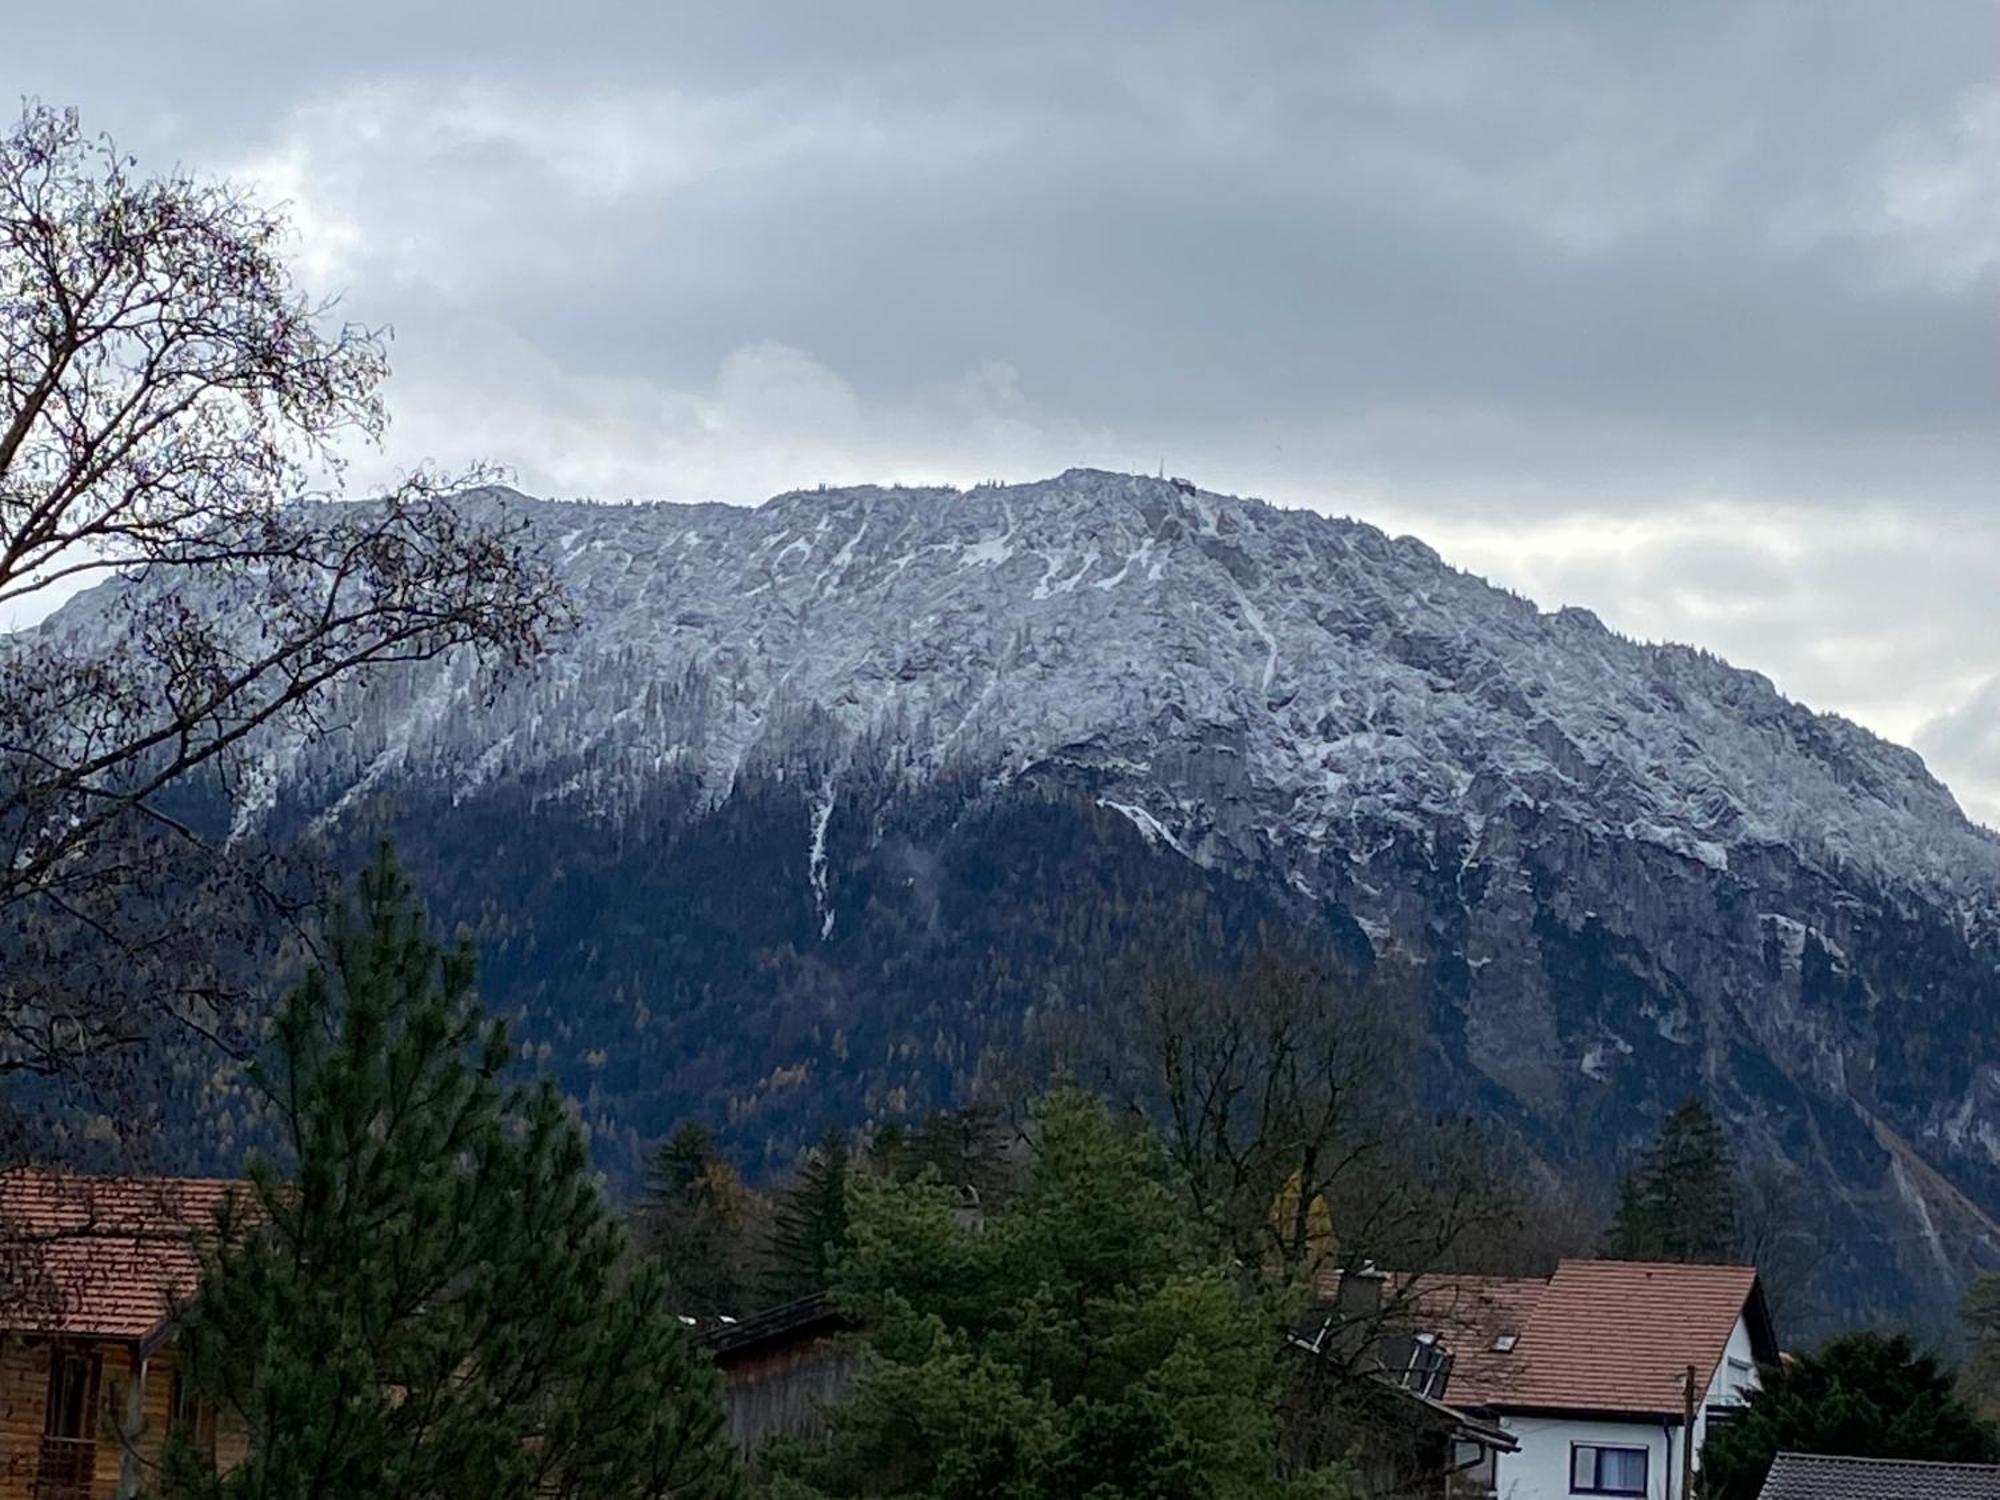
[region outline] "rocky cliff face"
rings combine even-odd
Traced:
[[[1795,1175],[1834,1300],[1872,1306],[1892,1283],[1937,1302],[1971,1265],[2000,1256],[2000,922],[2000,839],[1970,824],[1913,753],[1783,699],[1766,680],[1691,649],[1635,645],[1575,609],[1548,614],[1373,528],[1137,477],[1075,470],[1043,483],[960,491],[862,489],[781,496],[761,507],[563,505],[492,491],[475,500],[524,517],[581,605],[582,629],[531,678],[494,688],[460,660],[414,667],[348,695],[333,714],[352,728],[331,740],[267,739],[233,812],[238,823],[392,829],[448,908],[482,926],[492,987],[587,1103],[610,1150],[697,1106],[728,1114],[745,1140],[942,1099],[1056,993],[1079,1004],[1116,953],[1172,936],[1215,957],[1282,927],[1362,957],[1393,949],[1428,966],[1432,1088],[1508,1122],[1545,1160],[1601,1180],[1676,1097],[1700,1089],[1728,1119],[1742,1151]],[[49,628],[89,629],[101,613],[82,600]]]

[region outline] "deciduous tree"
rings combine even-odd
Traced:
[[[276,886],[246,860],[222,861],[185,802],[198,776],[225,790],[250,772],[239,756],[262,729],[317,734],[330,691],[361,672],[466,646],[496,665],[529,657],[564,614],[553,579],[498,512],[472,513],[449,497],[484,475],[412,474],[365,502],[340,505],[345,453],[385,430],[386,335],[346,321],[296,288],[282,255],[287,224],[235,186],[178,173],[151,176],[68,114],[32,104],[0,139],[0,619],[30,617],[79,584],[118,578],[55,624],[0,637],[0,1071],[68,1075],[145,1034],[163,1012],[211,1028],[218,1018],[216,949],[230,946],[230,921],[259,927]]]
[[[1966,1355],[1960,1383],[1968,1399],[1989,1418],[2000,1414],[2000,1273],[1986,1272],[1977,1275],[1967,1288],[1959,1303],[1959,1319],[1966,1343]]]
[[[751,1247],[749,1193],[733,1168],[721,1154],[706,1126],[694,1120],[681,1123],[654,1152],[648,1163],[646,1190],[639,1217],[640,1236],[649,1250],[675,1269],[674,1299],[678,1310],[687,1315],[739,1314],[745,1311],[756,1283],[747,1264]]]
[[[911,1184],[881,1177],[860,1178],[855,1195],[854,1245],[835,1280],[835,1294],[872,1329],[864,1371],[850,1399],[835,1410],[830,1442],[776,1452],[772,1493],[778,1500],[879,1495],[928,1500],[1090,1496],[1095,1500],[1328,1496],[1347,1493],[1337,1467],[1282,1476],[1276,1417],[1287,1373],[1275,1306],[1244,1285],[1189,1223],[1149,1132],[1114,1120],[1098,1099],[1060,1091],[1037,1104],[1023,1181],[1006,1203],[975,1226],[955,1215],[956,1193],[930,1173]]]

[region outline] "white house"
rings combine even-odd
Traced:
[[[1518,1445],[1516,1452],[1486,1453],[1461,1479],[1501,1500],[1564,1500],[1584,1496],[1679,1500],[1687,1461],[1686,1413],[1692,1405],[1694,1466],[1710,1427],[1728,1419],[1757,1385],[1757,1366],[1778,1354],[1761,1287],[1752,1268],[1565,1259],[1550,1279],[1422,1277],[1415,1303],[1454,1359],[1444,1395],[1454,1407],[1493,1419]]]

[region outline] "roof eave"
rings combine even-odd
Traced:
[[[1497,1419],[1513,1416],[1555,1417],[1573,1420],[1680,1426],[1684,1415],[1678,1406],[1668,1411],[1633,1407],[1598,1407],[1569,1404],[1497,1401],[1486,1403],[1479,1410],[1489,1412]]]

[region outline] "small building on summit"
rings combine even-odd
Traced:
[[[181,1423],[226,1469],[243,1454],[243,1434],[194,1402],[178,1377],[172,1344],[174,1306],[194,1292],[199,1280],[198,1237],[210,1231],[223,1198],[244,1185],[215,1179],[109,1177],[18,1169],[0,1172],[0,1500],[101,1500],[134,1495],[149,1481],[170,1430]]]

